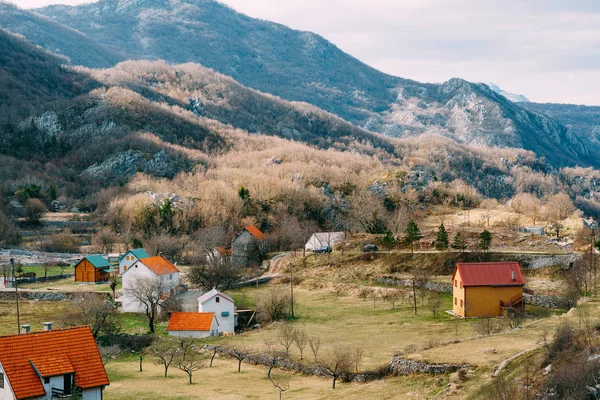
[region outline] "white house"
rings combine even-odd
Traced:
[[[84,400],[102,400],[102,392],[105,386],[110,384],[90,327],[86,326],[68,329],[50,330],[26,334],[0,337],[0,400],[50,400],[69,397],[74,391],[80,392]]]
[[[119,258],[119,274],[122,275],[128,269],[137,261],[141,259],[150,257],[148,253],[144,249],[138,248],[140,249],[133,249],[128,251]]]
[[[204,294],[197,299],[199,304],[198,309],[199,313],[208,312],[214,312],[217,321],[219,326],[219,333],[230,333],[235,332],[235,304],[232,298],[213,288],[212,290]]]
[[[322,232],[318,233],[314,233],[309,239],[305,245],[305,249],[311,251],[321,247],[329,246],[333,250],[335,244],[343,242],[345,239],[345,232]]]
[[[219,325],[214,312],[173,312],[170,318],[168,328],[167,328],[169,336],[196,338],[201,338],[219,335]]]
[[[177,267],[162,256],[156,256],[141,259],[137,261],[123,273],[122,277],[123,295],[123,310],[126,312],[145,312],[145,308],[135,297],[132,292],[140,280],[151,279],[160,280],[164,297],[165,296],[175,295],[181,283],[180,278],[180,271]]]

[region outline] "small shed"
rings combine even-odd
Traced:
[[[101,255],[90,255],[85,257],[75,265],[75,282],[85,282],[92,283],[105,282],[109,281],[111,269],[108,260]]]
[[[518,230],[522,233],[537,235],[541,236],[545,236],[545,227],[541,226],[530,226],[528,227],[522,227]]]
[[[320,232],[318,233],[314,233],[309,239],[305,245],[306,250],[312,251],[318,248],[327,246],[333,250],[335,244],[343,242],[345,239],[345,232]]]
[[[193,312],[174,312],[171,315],[167,329],[169,336],[196,338],[202,338],[219,335],[218,323],[214,312],[201,312],[197,313]]]
[[[259,265],[262,263],[263,255],[266,249],[266,236],[256,227],[251,225],[245,227],[243,231],[238,234],[232,241],[231,251],[232,257],[231,261],[234,266],[241,267],[250,267]]]
[[[500,316],[523,308],[523,288],[525,283],[518,262],[492,262],[490,263],[458,263],[452,276],[453,294],[453,313],[458,316],[465,317],[479,317]]]

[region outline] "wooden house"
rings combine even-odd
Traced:
[[[51,330],[0,337],[0,399],[27,399],[44,400],[67,399],[102,400],[103,390],[110,383],[90,327],[86,326],[67,329]]]
[[[494,263],[458,263],[452,276],[453,294],[453,313],[458,316],[465,317],[477,317],[500,316],[523,308],[523,290],[524,282],[518,262],[496,262]]]
[[[251,225],[245,227],[243,231],[238,234],[232,241],[232,257],[231,261],[234,266],[241,267],[250,267],[260,265],[262,262],[264,253],[266,249],[266,237],[259,229]]]
[[[105,282],[109,281],[111,272],[112,272],[110,264],[107,259],[100,255],[92,255],[88,256],[85,256],[80,262],[75,265],[75,282],[87,282],[92,283]]]

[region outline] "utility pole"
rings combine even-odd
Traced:
[[[290,278],[291,298],[291,317],[294,318],[294,293],[293,288],[294,290],[293,273],[293,263],[291,263],[289,264],[290,272]]]
[[[10,261],[13,271],[13,282],[15,286],[16,309],[17,313],[17,325],[18,329],[17,330],[19,335],[21,334],[20,315],[19,308],[18,287],[17,279],[16,277],[15,262],[14,258],[11,258]]]
[[[595,240],[595,226],[592,226],[591,235],[591,244],[590,249],[591,255],[592,267],[594,275],[594,294],[597,294],[597,268],[595,260],[595,254],[594,250]]]

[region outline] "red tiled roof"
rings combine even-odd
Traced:
[[[266,238],[266,237],[259,229],[252,225],[250,225],[245,227],[245,230],[249,232],[252,236],[258,240],[262,240]]]
[[[68,374],[75,373],[75,369],[70,362],[66,354],[57,354],[53,355],[50,355],[38,357],[31,359],[30,362],[42,377],[50,377]]]
[[[177,273],[181,271],[168,260],[161,256],[156,256],[140,259],[139,261],[157,275],[160,276],[168,274]]]
[[[90,328],[86,326],[69,329],[46,331],[19,335],[0,337],[0,361],[16,398],[21,399],[46,395],[41,379],[35,371],[32,363],[46,372],[53,374],[53,369],[60,370],[74,369],[75,386],[86,389],[109,385],[109,381],[104,368],[98,349]],[[55,361],[59,361],[56,366],[50,364]],[[67,361],[72,367],[67,366]]]
[[[210,331],[214,317],[214,312],[205,312],[201,313],[195,312],[175,312],[171,314],[168,327],[168,331]]]
[[[493,262],[491,263],[457,263],[457,265],[452,279],[454,282],[454,276],[458,270],[464,286],[524,286],[524,282],[518,262]],[[512,279],[513,271],[515,274],[515,280]]]

